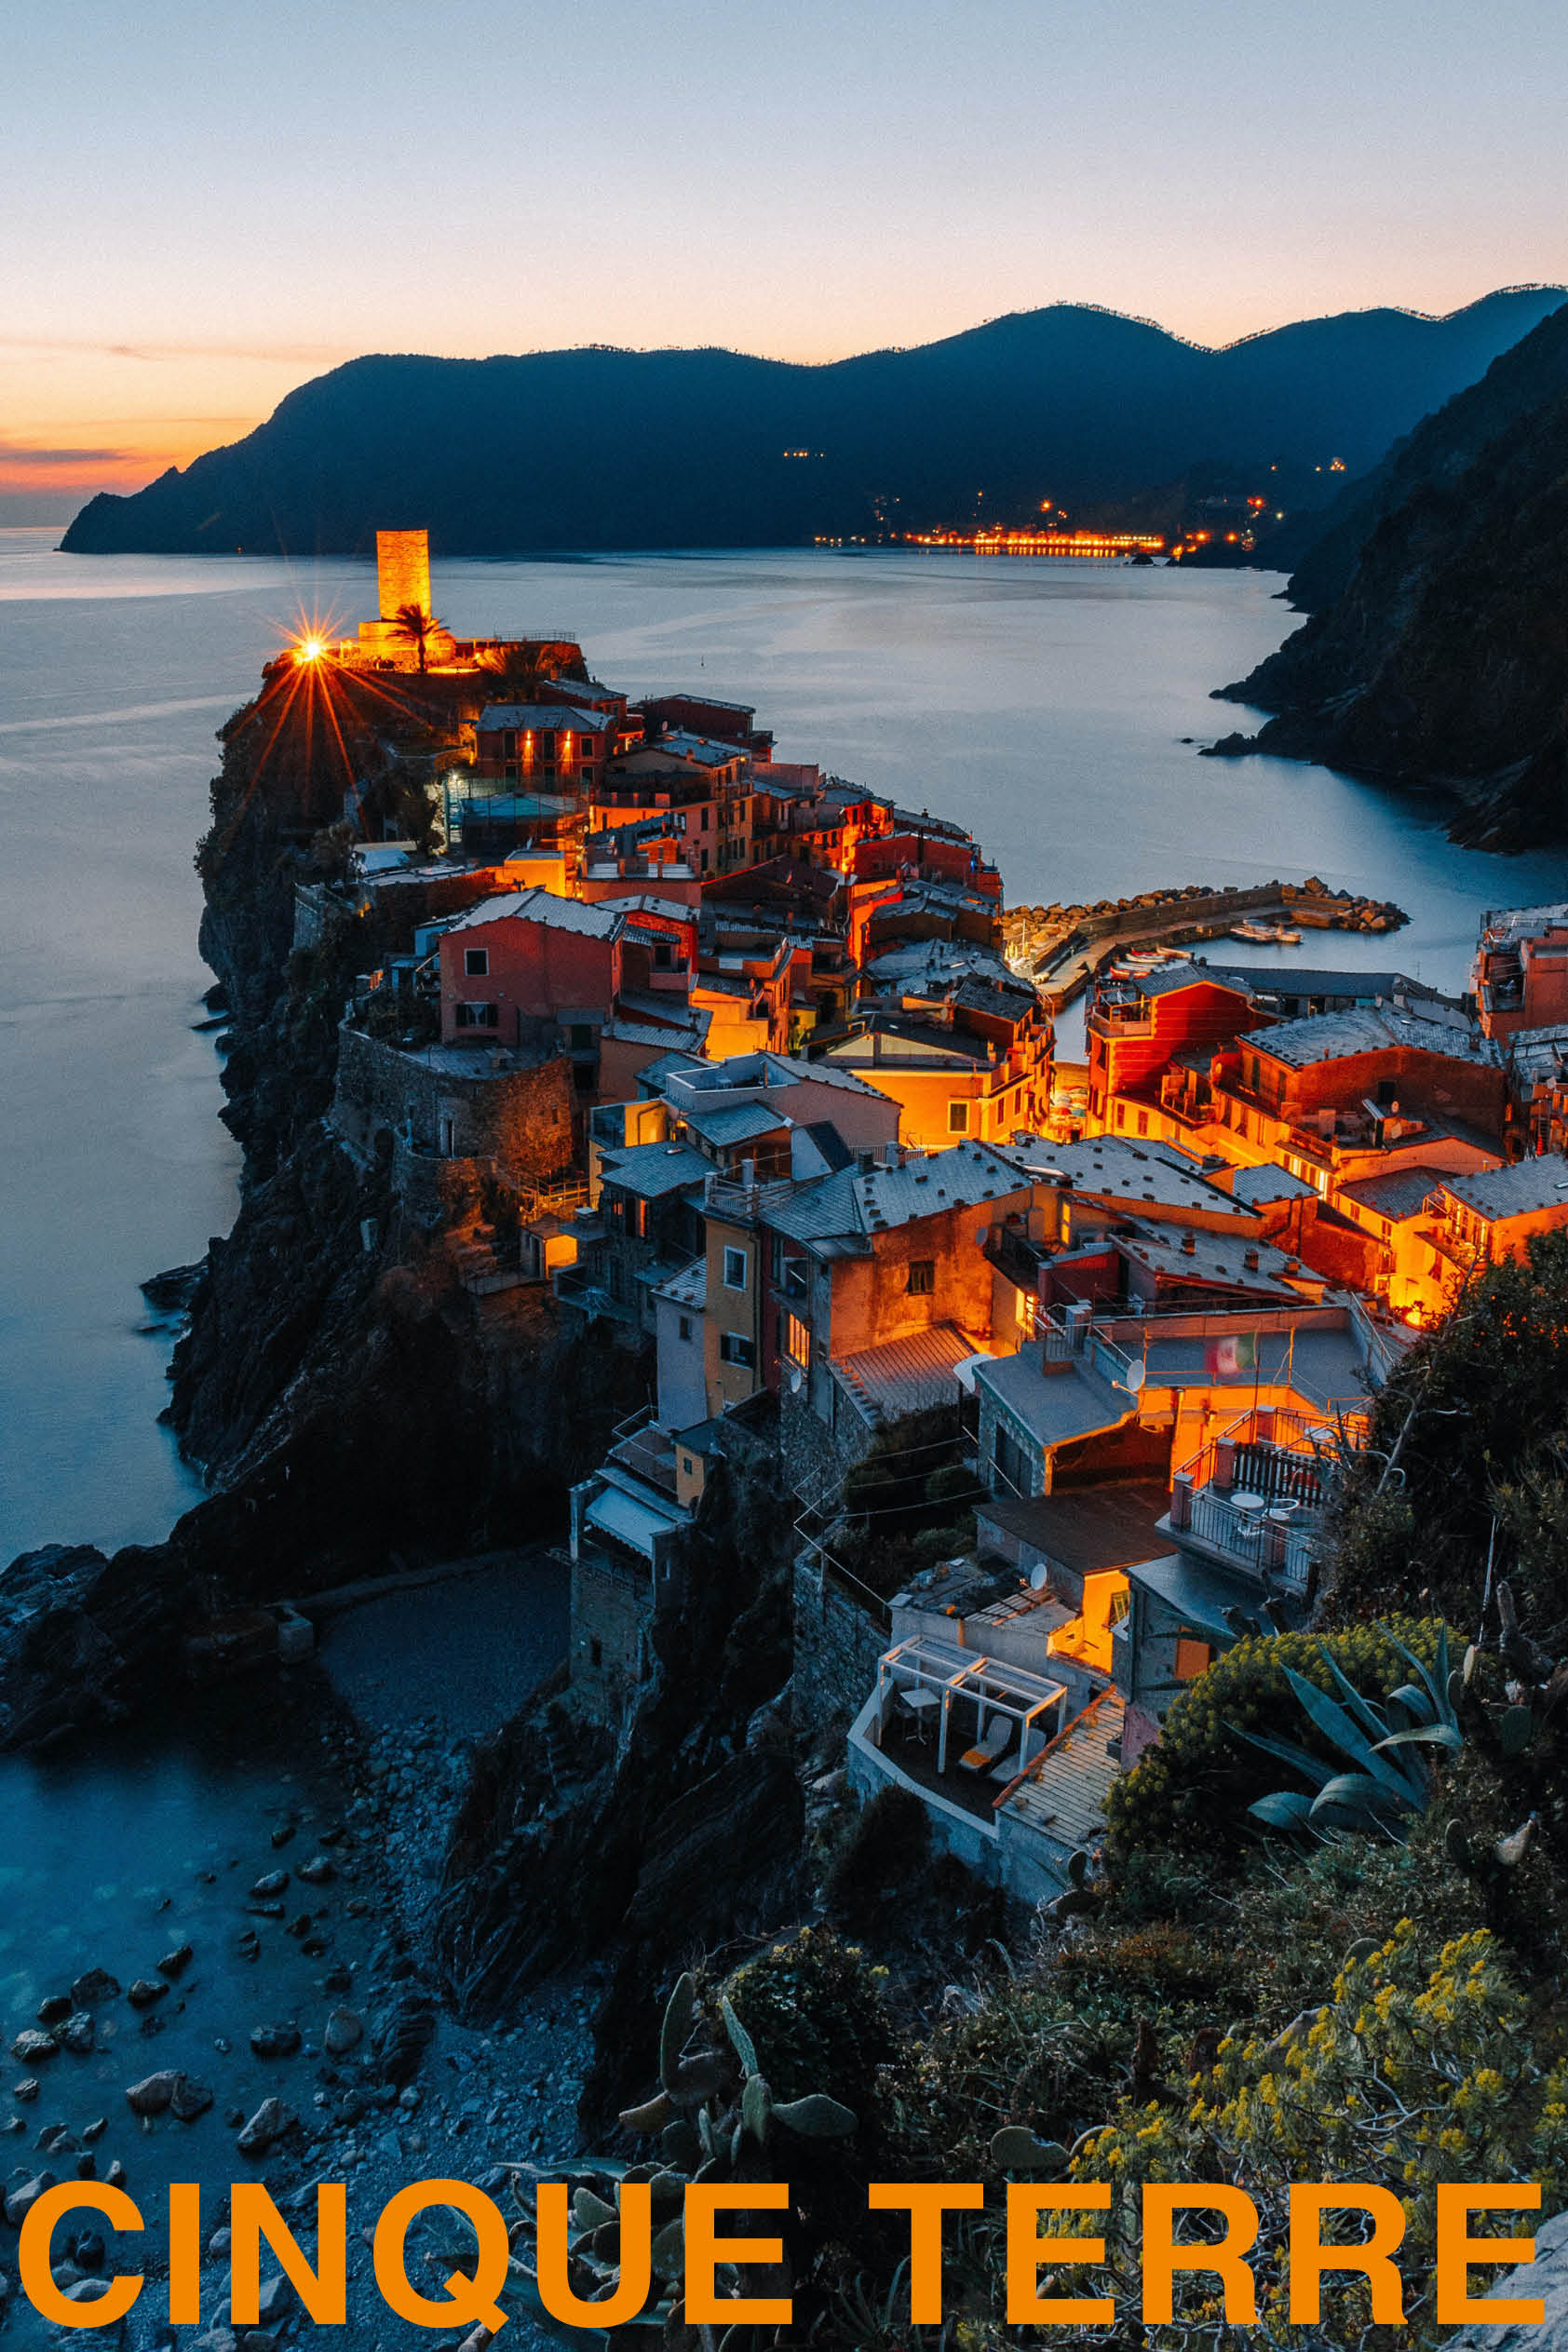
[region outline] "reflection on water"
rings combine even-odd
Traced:
[[[148,1333],[138,1277],[195,1256],[232,1220],[234,1174],[210,1041],[192,1032],[208,976],[195,953],[199,899],[190,854],[205,825],[215,726],[253,687],[260,661],[303,613],[347,629],[374,611],[372,569],[345,560],[294,566],[257,559],[61,558],[43,530],[0,531],[0,1094],[9,1115],[0,1168],[0,1558],[42,1540],[154,1540],[194,1493],[155,1420],[168,1336]],[[1192,746],[1238,723],[1207,690],[1245,673],[1292,625],[1272,575],[1133,570],[910,552],[848,557],[821,551],[443,564],[437,550],[436,604],[455,630],[578,635],[597,673],[634,692],[685,686],[756,705],[783,758],[810,760],[969,823],[1001,864],[1011,901],[1109,897],[1162,884],[1305,875],[1399,900],[1414,919],[1394,940],[1319,935],[1282,957],[1379,966],[1392,959],[1439,986],[1463,986],[1479,906],[1568,894],[1562,859],[1493,858],[1449,845],[1436,805],[1282,761],[1200,762]]]

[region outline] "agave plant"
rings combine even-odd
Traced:
[[[1435,1664],[1429,1671],[1386,1627],[1377,1629],[1408,1662],[1416,1676],[1372,1702],[1358,1693],[1327,1650],[1319,1654],[1340,1696],[1337,1699],[1288,1668],[1285,1678],[1312,1723],[1340,1760],[1330,1764],[1296,1744],[1231,1725],[1238,1737],[1292,1767],[1311,1785],[1312,1794],[1288,1790],[1270,1792],[1249,1806],[1249,1814],[1269,1827],[1327,1835],[1348,1831],[1374,1831],[1403,1843],[1405,1821],[1424,1809],[1429,1793],[1429,1774],[1421,1750],[1434,1747],[1456,1750],[1464,1745],[1449,1669],[1446,1628],[1440,1629]]]
[[[649,2102],[620,2115],[624,2128],[656,2145],[656,2155],[638,2164],[585,2156],[547,2168],[512,2167],[516,2193],[531,2232],[538,2222],[530,2184],[544,2179],[566,2180],[572,2190],[568,2271],[574,2291],[588,2302],[607,2301],[620,2285],[620,2202],[629,2184],[648,2183],[652,2219],[652,2278],[647,2303],[630,2324],[663,2331],[679,2300],[684,2262],[683,2209],[689,2183],[767,2178],[775,2169],[785,2177],[808,2154],[808,2142],[846,2139],[858,2129],[855,2113],[825,2093],[812,2092],[791,2102],[777,2102],[759,2068],[756,2048],[727,1997],[718,2000],[722,2038],[697,2033],[703,2020],[695,1981],[688,1973],[676,1981],[665,2009],[659,2046],[660,2089]],[[515,2254],[500,2301],[580,2347],[597,2340],[597,2332],[562,2328],[544,2307],[535,2269]],[[764,2332],[731,2329],[728,2338],[762,2337]]]

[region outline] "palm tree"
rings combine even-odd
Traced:
[[[409,602],[399,607],[392,623],[393,629],[404,642],[413,645],[417,653],[418,669],[423,674],[426,669],[426,642],[437,633],[443,631],[446,625],[414,602]]]
[[[532,702],[541,683],[554,679],[557,666],[543,644],[535,642],[510,643],[491,656],[488,663],[507,698],[524,703]]]

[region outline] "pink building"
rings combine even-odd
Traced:
[[[596,1051],[599,1032],[611,1019],[621,979],[621,940],[627,919],[625,912],[587,905],[535,888],[488,899],[458,918],[439,938],[443,1041],[509,1046],[538,1042],[538,1024],[554,1023],[567,1033],[567,1046],[574,1054]]]

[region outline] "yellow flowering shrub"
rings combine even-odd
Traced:
[[[1236,2034],[1221,2043],[1212,2069],[1190,2077],[1176,2100],[1138,2107],[1124,2098],[1106,2125],[1076,2149],[1071,2178],[1112,2183],[1113,2206],[1105,2220],[1107,2267],[1059,2273],[1059,2292],[1114,2294],[1124,2316],[1139,2311],[1141,2188],[1143,2182],[1230,2183],[1247,2191],[1262,2218],[1258,2241],[1249,2256],[1258,2282],[1258,2328],[1227,2328],[1220,2318],[1214,2278],[1200,2272],[1178,2282],[1175,2321],[1148,2332],[1149,2352],[1186,2344],[1196,2327],[1211,2347],[1360,2343],[1371,2324],[1366,2282],[1352,2274],[1324,2278],[1322,2324],[1293,2328],[1288,2318],[1288,2196],[1291,2183],[1358,2182],[1390,2189],[1405,2209],[1407,2232],[1397,2258],[1405,2284],[1406,2345],[1436,2343],[1431,2284],[1438,2182],[1541,2182],[1543,2219],[1568,2199],[1568,2080],[1560,2036],[1544,2048],[1534,2015],[1484,1928],[1450,1941],[1431,1969],[1422,1962],[1416,1930],[1405,1921],[1379,1950],[1341,1968],[1329,2001],[1270,2040]],[[1081,2210],[1047,2218],[1042,2234],[1083,2235],[1088,2225]],[[1529,2233],[1530,2220],[1501,2214],[1492,2234]],[[1337,2224],[1346,2237],[1360,2234],[1351,2215]]]

